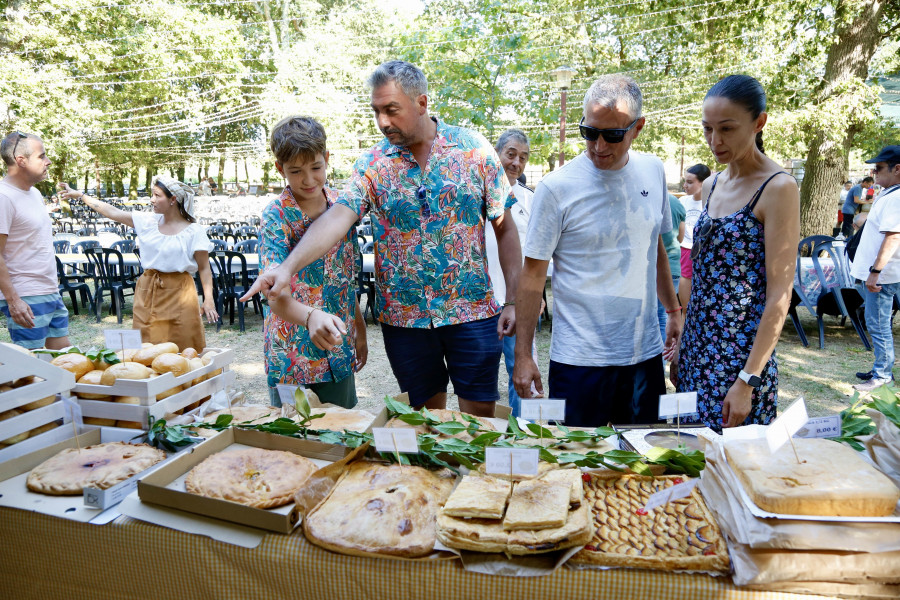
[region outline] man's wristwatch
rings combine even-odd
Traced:
[[[761,378],[756,375],[752,375],[743,370],[739,371],[739,378],[746,383],[751,387],[755,388],[759,388],[761,386],[762,382]]]
[[[870,266],[869,268],[869,272],[872,273],[877,274],[879,274],[883,271],[880,269],[875,269],[874,266]]]

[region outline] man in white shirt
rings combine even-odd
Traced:
[[[25,348],[63,348],[70,345],[68,337],[68,312],[59,294],[50,218],[45,209],[43,196],[33,185],[47,178],[50,163],[41,140],[36,135],[14,131],[0,141],[0,154],[7,168],[7,174],[0,182],[0,309],[6,317],[11,340]]]
[[[865,314],[867,327],[872,339],[875,358],[872,370],[856,374],[864,382],[854,386],[859,392],[871,391],[891,381],[893,377],[894,352],[891,321],[894,299],[900,297],[900,145],[885,146],[878,156],[866,161],[874,166],[875,182],[884,189],[874,201],[861,236],[851,268],[851,275],[862,282],[859,288],[865,302]]]
[[[516,201],[509,209],[519,234],[519,242],[524,252],[525,238],[531,213],[534,192],[519,181],[528,162],[530,147],[528,137],[520,129],[509,129],[500,135],[495,146]],[[485,228],[486,250],[488,262],[488,272],[490,276],[493,290],[497,301],[502,304],[506,302],[506,287],[501,268],[496,237],[493,228]],[[509,406],[513,409],[513,416],[519,416],[520,409],[518,396],[515,390],[513,379],[515,336],[504,336],[503,341],[503,353],[505,365],[509,376],[508,390]]]
[[[658,396],[665,392],[663,357],[671,359],[679,343],[683,322],[661,234],[673,228],[662,162],[655,156],[633,152],[629,148],[643,127],[641,92],[633,79],[618,74],[599,77],[585,95],[580,134],[587,140],[585,152],[544,178],[536,189],[525,247],[525,261],[516,295],[518,319],[514,377],[515,387],[521,397],[531,397],[532,384],[542,393],[540,374],[530,352],[549,261],[553,259],[554,322],[549,371],[549,396],[566,399],[566,425],[595,426],[617,423],[644,423],[658,420]],[[669,316],[664,347],[656,311],[658,296]]]

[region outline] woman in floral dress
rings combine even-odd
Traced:
[[[680,392],[697,391],[700,421],[715,430],[753,423],[768,423],[775,417],[777,400],[777,364],[774,352],[790,303],[799,234],[799,190],[794,179],[763,153],[761,132],[767,120],[765,93],[758,81],[746,75],[732,75],[718,82],[707,94],[703,106],[703,127],[705,138],[718,162],[726,165],[725,170],[704,182],[702,195],[706,205],[695,227],[692,254],[694,276],[679,360],[672,365],[671,378]]]

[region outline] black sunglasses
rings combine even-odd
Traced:
[[[627,132],[634,128],[640,117],[634,120],[627,128],[621,129],[599,129],[585,125],[583,116],[579,125],[580,134],[586,141],[597,141],[602,136],[605,142],[613,144],[622,143]]]
[[[696,236],[693,241],[693,245],[691,251],[691,260],[694,261],[701,255],[703,245],[709,237],[710,237],[714,234],[717,227],[717,222],[709,217],[701,226],[699,232],[699,240]]]
[[[430,216],[430,208],[427,199],[426,187],[423,182],[419,187],[416,192],[417,198],[421,204],[423,216],[426,217]]]
[[[28,136],[18,131],[14,131],[13,133],[17,134],[16,142],[15,143],[12,152],[12,156],[14,160],[16,156],[15,152],[17,148],[19,141],[23,139],[27,139]]]

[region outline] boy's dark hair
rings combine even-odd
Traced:
[[[273,154],[278,162],[283,164],[290,162],[299,156],[307,161],[314,160],[318,154],[325,155],[327,150],[326,143],[326,133],[321,124],[311,117],[299,116],[290,116],[279,121],[272,130],[270,145]]]
[[[863,178],[861,182],[862,183],[874,183],[874,178],[870,176],[866,176],[868,177]]]
[[[706,165],[702,164],[696,164],[684,170],[688,173],[692,174],[701,182],[705,181],[711,174],[711,170]]]

